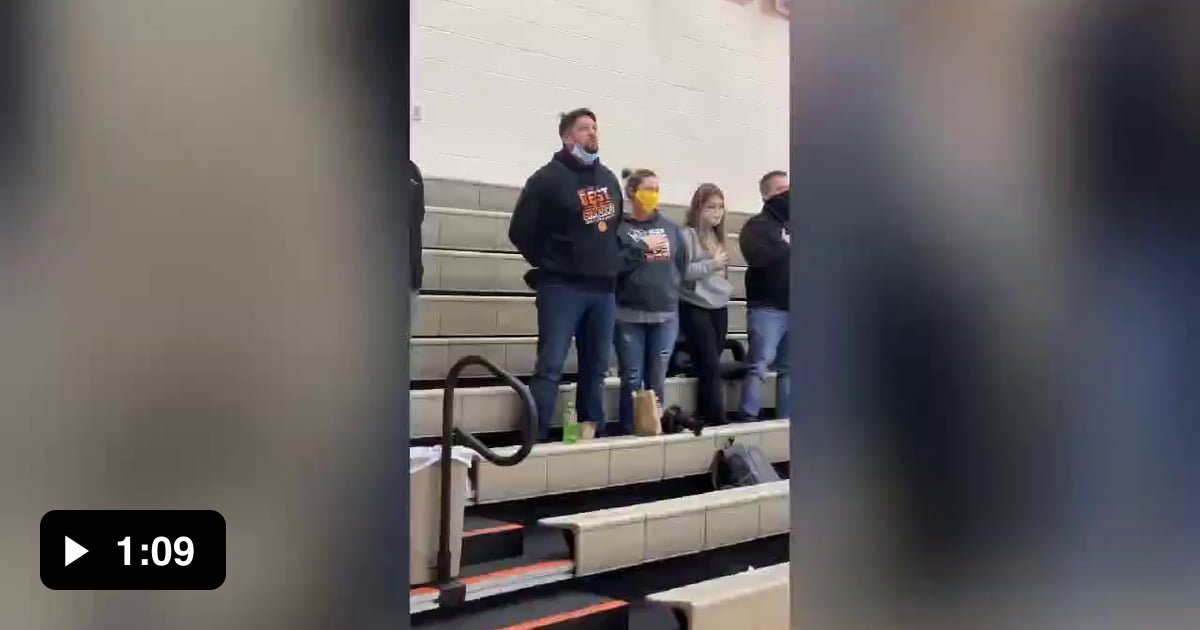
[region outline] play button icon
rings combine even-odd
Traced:
[[[64,566],[68,566],[88,552],[88,550],[68,537],[64,536],[65,545],[64,554]]]
[[[215,590],[224,583],[226,567],[226,524],[222,514],[211,510],[52,510],[44,514],[39,524],[39,568],[42,584],[51,590],[126,591],[159,590]]]

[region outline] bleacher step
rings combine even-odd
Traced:
[[[522,528],[522,554],[472,563],[464,561],[457,580],[465,589],[464,601],[469,602],[570,579],[573,574],[573,562],[566,541],[559,532],[545,528]],[[410,589],[410,610],[415,613],[436,609],[441,606],[441,598],[445,595],[433,584]]]
[[[458,617],[423,624],[419,622],[412,627],[430,630],[627,630],[629,626],[629,607],[626,601],[583,592],[569,591],[512,603],[464,618]]]
[[[626,506],[645,502],[698,494],[712,490],[711,480],[706,474],[624,486],[618,486],[565,494],[539,496],[500,503],[468,505],[465,514],[534,525],[539,519],[579,512]]]
[[[679,626],[668,606],[644,600],[651,594],[722,576],[741,572],[752,566],[766,566],[787,560],[788,538],[786,534],[654,562],[589,576],[573,576],[571,560],[536,559],[530,556],[523,560],[493,563],[485,569],[473,566],[464,581],[468,583],[467,603],[459,607],[435,610],[436,605],[420,604],[436,597],[436,589],[415,589],[410,603],[413,614],[413,628],[504,627],[493,623],[494,611],[515,606],[520,609],[528,602],[555,596],[566,591],[592,594],[609,599],[629,602],[630,628],[640,630],[678,630]],[[505,588],[481,588],[506,581]],[[484,621],[484,626],[464,625]],[[556,569],[560,565],[565,568],[566,575]],[[527,615],[532,622],[539,615]]]
[[[707,473],[638,484],[608,487],[572,493],[544,495],[499,503],[468,505],[466,509],[467,518],[480,517],[526,524],[528,534],[536,529],[535,524],[539,519],[581,512],[622,507],[642,503],[705,493],[713,490],[711,476]],[[787,462],[779,462],[772,465],[783,480],[789,478],[789,467]]]
[[[411,333],[413,337],[478,337],[501,336],[537,336],[537,314],[534,296],[458,295],[429,295],[421,294],[416,319],[412,324]],[[732,301],[728,307],[728,332],[747,332],[747,303],[743,301]]]
[[[494,385],[483,387],[458,387],[455,392],[454,415],[455,425],[476,435],[512,433],[519,428],[524,417],[524,410],[517,394],[510,387]],[[410,391],[410,435],[413,440],[441,437],[444,389],[438,388]],[[697,380],[689,377],[671,377],[666,380],[664,406],[677,405],[687,413],[695,412]],[[605,404],[610,422],[616,419],[619,384],[618,378],[606,378],[605,383]],[[551,421],[552,426],[559,426],[563,405],[575,399],[576,384],[565,383],[560,388],[555,414]],[[728,412],[736,410],[740,401],[741,389],[739,382],[726,381],[726,404]],[[769,409],[774,407],[776,374],[769,372],[764,390],[764,401]]]
[[[595,510],[610,509],[712,492],[711,481],[706,475],[565,495],[554,495],[509,503],[468,507],[464,522],[464,555],[459,581],[465,585],[468,602],[569,580],[575,576],[574,551],[569,544],[569,538],[561,529],[535,525],[538,519]],[[486,532],[488,526],[506,528],[491,536],[518,532],[523,536],[521,553],[479,562],[469,558],[467,549],[472,536],[466,535],[472,530]],[[414,613],[438,608],[439,590],[427,586],[410,590],[410,604]],[[529,524],[517,530],[507,528],[516,522]]]
[[[501,559],[519,557],[524,553],[525,528],[522,524],[500,521],[479,516],[467,515],[464,519],[464,526],[462,538],[462,565],[473,565]]]
[[[652,602],[664,604],[674,609],[678,617],[684,621],[688,630],[724,630],[735,626],[747,630],[772,630],[789,626],[789,563],[785,562],[753,570],[739,572],[653,594],[646,598]]]
[[[760,448],[769,462],[780,462],[788,460],[790,422],[786,420],[769,420],[705,427],[699,436],[690,431],[657,436],[599,438],[572,444],[557,442],[536,445],[523,462],[513,467],[499,467],[482,461],[471,469],[475,492],[471,502],[478,504],[504,502],[546,495],[573,493],[610,487],[649,483],[675,478],[694,476],[709,473],[716,452],[732,441]],[[509,446],[496,449],[499,454],[516,453],[516,447]]]
[[[775,482],[724,489],[701,494],[543,519],[538,522],[543,526],[560,528],[570,536],[576,576],[606,572],[677,556],[694,554],[703,551],[783,534],[788,531],[789,484],[786,479]]]

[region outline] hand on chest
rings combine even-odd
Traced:
[[[646,229],[634,228],[629,231],[629,237],[636,242],[646,244],[649,248],[644,258],[648,261],[669,261],[672,256],[672,246],[665,229],[661,228],[650,228]]]

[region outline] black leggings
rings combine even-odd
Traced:
[[[698,378],[697,403],[697,415],[710,424],[723,423],[725,419],[724,389],[720,371],[720,358],[723,352],[727,334],[728,318],[727,308],[713,309],[701,308],[682,302],[679,309],[681,330],[691,350],[693,364]]]

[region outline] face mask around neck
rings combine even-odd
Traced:
[[[598,158],[598,152],[588,152],[580,144],[574,144],[571,149],[571,153],[582,162],[589,165],[593,164]]]

